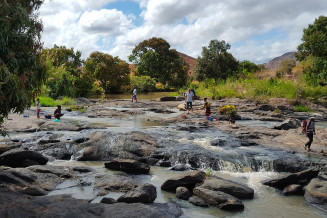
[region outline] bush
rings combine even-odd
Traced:
[[[50,97],[40,96],[39,98],[41,106],[44,107],[53,107],[57,106],[57,102],[53,99]]]
[[[294,111],[297,112],[311,112],[311,109],[308,107],[301,105],[298,105],[294,106]]]
[[[225,115],[232,116],[236,115],[237,111],[237,108],[235,106],[231,105],[226,105],[222,107],[221,107],[219,111],[219,113]]]

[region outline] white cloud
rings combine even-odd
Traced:
[[[81,0],[47,0],[45,5],[39,11],[44,24],[44,40],[46,46],[51,46],[55,43],[61,45],[72,46],[82,51],[83,57],[87,57],[92,51],[102,50],[126,60],[135,45],[144,40],[154,37],[161,37],[168,41],[173,48],[192,56],[196,57],[201,54],[202,47],[207,46],[210,40],[215,39],[228,41],[232,46],[231,53],[240,60],[247,59],[258,63],[277,56],[289,51],[295,51],[297,46],[301,41],[302,31],[319,16],[325,14],[327,7],[327,0],[277,0],[273,1],[251,0],[204,0],[200,1],[196,0],[129,0],[138,2],[142,11],[141,16],[145,21],[139,26],[133,25],[137,15],[125,14],[121,11],[104,9],[105,6],[116,0],[99,0],[95,1]],[[277,29],[282,32],[282,37],[268,36],[272,31]],[[256,34],[266,38],[256,40]]]

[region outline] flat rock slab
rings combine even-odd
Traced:
[[[263,184],[269,186],[280,189],[282,189],[288,186],[293,184],[297,184],[305,182],[307,182],[307,184],[310,180],[318,176],[319,172],[319,170],[309,169],[307,170],[292,174],[288,176],[281,177],[277,179],[263,181]]]
[[[48,158],[45,157],[41,154],[37,152],[21,149],[12,149],[0,155],[0,165],[3,165],[13,167],[26,167],[34,165],[44,165],[48,162]]]
[[[179,176],[169,179],[162,184],[161,189],[163,190],[175,192],[177,187],[185,187],[189,189],[189,190],[193,190],[196,184],[201,183],[204,181],[205,177],[205,173],[201,171],[193,171],[186,173],[183,175]]]
[[[117,170],[122,171],[127,173],[136,174],[148,174],[150,170],[150,166],[147,164],[141,163],[137,161],[128,159],[119,159],[121,160],[117,160],[105,163],[105,167],[112,170]]]
[[[207,189],[198,187],[193,190],[193,193],[197,196],[201,198],[206,202],[211,205],[213,205],[223,210],[234,211],[239,211],[244,209],[244,206],[242,202],[238,199],[230,195],[223,192],[218,191],[214,191]]]
[[[119,197],[117,201],[119,202],[134,203],[152,203],[157,197],[156,187],[154,185],[150,184],[147,183],[147,184],[142,185],[129,191],[120,197]]]
[[[236,183],[232,181],[227,180],[217,177],[209,177],[203,182],[205,183],[199,187],[204,188],[215,191],[220,191],[228,194],[240,199],[253,199],[254,194],[254,190],[251,188],[243,184]]]
[[[152,218],[155,217],[162,217],[173,218],[181,216],[183,212],[177,204],[171,203],[161,204],[157,203],[151,204],[134,203],[130,204],[125,203],[107,204],[96,203],[92,204],[84,200],[74,199],[66,195],[50,196],[34,197],[11,191],[4,188],[0,188],[1,195],[0,196],[0,217],[14,218],[19,217],[55,217],[59,218],[64,217],[93,218],[92,217],[102,218],[109,217],[121,218],[138,217]]]

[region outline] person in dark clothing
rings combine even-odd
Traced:
[[[315,118],[313,117],[311,117],[306,127],[306,134],[309,139],[309,140],[305,145],[305,150],[309,151],[307,152],[311,151],[310,147],[313,141],[313,136],[315,133]]]
[[[60,116],[61,117],[65,114],[62,114],[61,109],[61,105],[58,105],[57,108],[54,113],[54,117],[59,120],[60,120]]]

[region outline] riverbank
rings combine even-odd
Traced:
[[[161,204],[162,210],[173,211],[170,217],[176,217],[181,215],[177,208],[181,207],[185,216],[230,216],[247,217],[272,215],[286,204],[285,214],[306,216],[310,214],[315,217],[323,217],[323,213],[307,205],[303,196],[285,197],[275,193],[274,189],[261,185],[263,180],[307,169],[313,167],[324,172],[326,165],[326,108],[316,105],[312,105],[316,112],[301,113],[292,111],[291,105],[282,99],[273,99],[269,104],[259,105],[251,101],[239,99],[227,99],[212,102],[212,113],[219,121],[207,122],[204,118],[204,111],[200,109],[202,101],[195,101],[194,111],[189,115],[177,108],[181,101],[162,102],[150,100],[140,100],[137,104],[127,100],[84,101],[85,112],[75,111],[69,112],[65,110],[61,122],[36,117],[34,107],[24,113],[30,117],[14,114],[10,115],[4,126],[10,135],[12,140],[5,139],[1,140],[1,151],[20,148],[40,153],[50,160],[45,167],[63,167],[74,173],[74,167],[86,167],[91,169],[87,174],[72,173],[69,177],[58,174],[61,181],[53,177],[51,188],[41,187],[43,176],[36,174],[42,172],[19,170],[26,176],[32,173],[31,178],[39,178],[34,185],[47,191],[46,195],[71,194],[73,198],[86,199],[97,205],[104,196],[117,199],[127,190],[146,183],[154,184],[157,191],[157,197],[154,203]],[[159,190],[164,181],[173,176],[183,176],[185,172],[171,170],[171,167],[186,170],[200,169],[212,175],[242,183],[254,189],[254,200],[242,200],[244,207],[243,212],[225,212],[212,205],[206,209],[195,206],[187,201],[177,199],[174,194]],[[110,162],[118,159],[130,159],[151,165],[149,175],[132,175],[104,168],[104,162]],[[303,145],[308,139],[301,132],[297,121],[312,116],[317,118],[317,130],[312,147],[313,152],[304,151]],[[239,116],[235,124],[229,124],[224,117],[216,113],[219,107],[229,104],[237,106]],[[0,179],[1,184],[17,191],[16,185]],[[1,168],[0,174],[12,172],[19,168]],[[55,108],[44,108],[43,114],[52,113]],[[143,208],[144,212],[160,207],[150,204],[149,208]],[[127,184],[119,191],[116,184]],[[178,207],[165,205],[167,203],[173,203]]]

